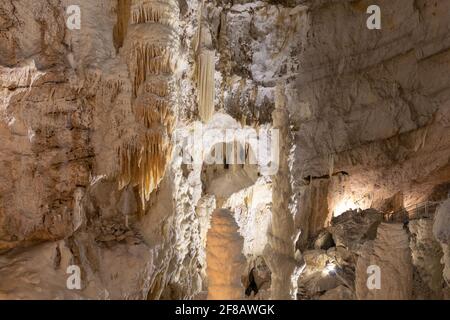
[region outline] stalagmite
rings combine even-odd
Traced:
[[[289,126],[289,115],[285,105],[285,101],[284,88],[279,84],[276,89],[275,105],[275,109],[273,113],[273,123],[274,129],[279,130],[279,148],[280,152],[279,157],[279,170],[273,177],[273,202],[271,228],[268,235],[269,240],[265,250],[266,261],[272,273],[271,292],[271,298],[277,300],[296,299],[297,291],[297,281],[300,274],[304,268],[300,252],[296,250],[295,245],[298,239],[299,233],[295,231],[294,223],[294,219],[289,207],[289,202],[292,192],[290,181],[289,166],[288,158],[290,153],[291,139],[291,134]]]
[[[244,298],[244,289],[241,282],[241,276],[242,272],[245,267],[245,258],[242,253],[244,240],[238,231],[238,227],[230,211],[226,209],[217,209],[212,213],[211,227],[207,235],[207,243],[206,252],[207,264],[208,286],[208,300],[235,300]]]
[[[132,108],[137,122],[135,139],[124,144],[119,150],[120,166],[119,188],[123,188],[128,185],[138,186],[142,208],[144,208],[152,193],[163,177],[172,152],[171,137],[174,125],[175,91],[174,81],[179,53],[179,39],[177,31],[178,17],[179,13],[178,2],[174,0],[135,0],[131,2],[130,13],[130,22],[125,43],[129,57],[129,68],[133,81],[133,99]]]
[[[206,23],[202,20],[203,10],[203,4],[200,9],[199,22],[199,28],[197,32],[197,45],[196,52],[197,56],[196,65],[196,76],[198,92],[198,107],[199,115],[202,121],[207,122],[209,121],[214,113],[215,83],[214,79],[215,67],[215,50],[212,49],[212,43],[211,36]]]

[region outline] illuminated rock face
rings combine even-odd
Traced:
[[[382,222],[382,214],[370,209],[360,213],[355,211],[349,211],[333,219],[330,227],[328,228],[332,234],[333,240],[336,246],[345,248],[354,252],[359,252],[360,248],[366,241],[375,239],[378,225]]]
[[[3,271],[0,283],[0,298],[52,299],[57,298],[121,299],[191,298],[202,288],[198,277],[204,267],[200,258],[204,250],[198,238],[198,221],[195,212],[199,184],[183,176],[179,164],[171,166],[175,160],[168,157],[176,103],[172,99],[180,93],[172,88],[172,80],[176,78],[173,59],[163,60],[176,55],[180,37],[185,36],[185,44],[189,47],[193,36],[175,28],[180,14],[177,1],[142,1],[122,0],[94,1],[86,0],[37,1],[0,2],[0,144],[0,267]],[[67,290],[67,265],[78,265],[82,272],[82,289],[77,291]],[[81,17],[81,30],[68,30],[66,26],[66,7],[79,4]],[[145,204],[150,216],[144,218],[137,215],[144,198],[158,182],[162,192]],[[178,100],[184,102],[181,113],[194,108],[195,95],[186,91]],[[191,0],[182,23],[194,26],[196,3]],[[182,82],[183,88],[196,88],[188,76]],[[8,252],[20,246],[24,251]],[[187,66],[190,72],[194,70],[193,63]],[[163,58],[154,57],[164,50]],[[165,182],[158,181],[166,174]],[[136,158],[142,158],[138,166]]]
[[[206,255],[207,263],[208,289],[208,300],[219,300],[242,299],[244,296],[244,290],[241,280],[241,275],[245,266],[245,258],[242,253],[244,240],[239,234],[237,225],[230,211],[225,209],[217,209],[212,213],[211,226],[208,232],[207,237]]]
[[[420,1],[407,0],[403,2],[380,1],[382,16],[382,32],[372,31],[365,28],[367,4],[362,1],[323,1],[319,4],[314,1],[301,1],[309,7],[306,29],[315,36],[300,40],[304,46],[298,56],[301,62],[296,79],[289,86],[290,98],[288,107],[297,131],[296,136],[298,165],[294,169],[294,175],[306,185],[300,190],[304,201],[299,202],[302,219],[297,222],[302,224],[315,219],[317,214],[321,215],[318,219],[324,228],[332,217],[348,210],[374,208],[382,210],[398,192],[404,193],[404,206],[416,204],[434,196],[435,187],[450,181],[450,169],[448,159],[450,151],[450,113],[448,107],[448,93],[450,86],[448,75],[449,44],[446,40],[450,4],[446,2]],[[311,234],[315,234],[316,228],[312,226]],[[324,214],[326,206],[330,215]],[[409,24],[403,24],[406,18]]]

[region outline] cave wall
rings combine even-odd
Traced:
[[[129,299],[190,298],[201,290],[202,250],[200,243],[199,224],[195,209],[199,185],[187,182],[180,167],[181,158],[176,156],[167,168],[163,181],[148,203],[152,204],[146,211],[140,206],[135,188],[119,189],[117,185],[118,147],[135,135],[136,120],[132,111],[132,80],[127,65],[128,53],[123,46],[127,36],[124,26],[130,1],[118,5],[117,1],[78,1],[81,12],[81,29],[70,30],[65,26],[68,15],[65,11],[72,2],[64,1],[9,1],[0,3],[0,88],[1,92],[0,131],[1,135],[0,176],[0,248],[2,275],[0,290],[2,298],[52,299],[58,298]],[[185,64],[178,70],[179,82],[185,90],[176,96],[183,107],[178,111],[180,126],[194,108],[195,95],[190,92],[194,86],[189,76],[193,68],[191,42],[195,32],[197,1],[181,1],[179,38],[184,48],[178,59]],[[81,290],[69,290],[66,286],[69,265],[77,265],[81,271]]]
[[[141,207],[137,189],[117,189],[118,149],[135,135],[136,120],[132,110],[133,81],[128,65],[126,45],[128,5],[139,1],[78,1],[82,12],[81,30],[68,30],[66,26],[68,0],[30,1],[2,1],[0,8],[0,263],[2,270],[0,292],[1,298],[32,298],[161,299],[192,298],[206,289],[206,235],[215,200],[204,193],[199,168],[182,167],[180,146],[175,144],[172,159],[158,188],[152,195],[145,210]],[[214,0],[205,2],[204,22],[212,39],[211,47],[215,52],[215,111],[230,116],[240,124],[258,128],[271,125],[277,83],[283,82],[294,142],[290,166],[296,230],[301,232],[297,247],[305,249],[310,239],[332,224],[330,219],[349,209],[370,208],[386,210],[399,198],[403,207],[429,200],[440,200],[448,194],[450,177],[449,28],[450,3],[436,0],[372,1],[295,0],[281,1]],[[180,42],[176,130],[188,133],[198,119],[194,40],[198,26],[198,0],[180,0],[179,32]],[[229,198],[226,206],[233,211],[243,237],[248,268],[261,259],[271,214],[271,200],[248,202],[252,192],[267,193],[272,184],[266,180]],[[412,289],[418,276],[432,290],[439,270],[437,242],[431,239],[429,221],[415,229],[409,243],[413,255],[414,281],[405,280]],[[382,30],[367,30],[365,9],[371,4],[380,5],[382,15]],[[82,290],[66,290],[66,267],[79,264],[82,272]],[[426,253],[414,240],[423,238],[434,251],[432,270],[424,267],[418,259]],[[329,297],[355,297],[355,293],[339,286]],[[435,235],[442,248],[442,261],[448,261],[448,241]],[[444,278],[448,283],[448,263],[444,263]],[[381,242],[381,256],[388,246]],[[365,255],[371,258],[379,254],[371,251]],[[398,297],[411,297],[402,292]]]
[[[350,208],[383,208],[387,200],[402,191],[405,206],[422,202],[430,198],[433,192],[433,187],[447,181],[449,177],[449,84],[447,74],[449,52],[448,31],[448,3],[440,1],[406,1],[402,2],[374,1],[300,1],[308,7],[308,32],[302,43],[302,50],[299,57],[301,64],[295,79],[291,83],[292,91],[291,114],[296,127],[298,165],[294,170],[298,178],[325,178],[329,180],[327,199],[322,198],[329,208],[329,215],[322,219],[325,225],[331,218],[333,211],[337,215]],[[377,4],[381,8],[382,30],[369,30],[366,26],[367,15],[365,11],[369,4]]]

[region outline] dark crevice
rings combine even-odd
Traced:
[[[246,289],[245,292],[246,296],[250,296],[253,291],[254,293],[255,296],[258,292],[258,290],[257,285],[254,279],[254,275],[253,274],[254,268],[252,268],[249,274],[249,284]]]
[[[309,182],[313,180],[317,180],[330,179],[330,175],[328,174],[320,176],[307,176],[303,178],[304,181],[309,183]],[[334,173],[333,172],[332,176],[336,176],[340,175],[345,176],[349,176],[349,173],[345,171],[339,171]]]

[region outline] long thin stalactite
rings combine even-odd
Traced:
[[[200,117],[203,122],[208,122],[214,114],[215,82],[214,78],[215,70],[215,50],[213,49],[211,36],[206,22],[203,16],[204,5],[201,3],[199,11],[199,27],[197,31],[196,48],[196,73],[195,77],[197,82],[198,106],[198,112]]]

